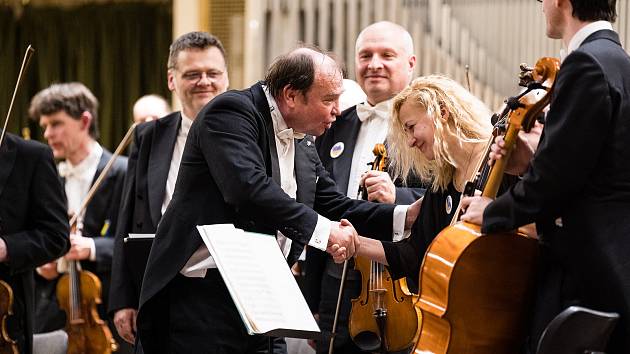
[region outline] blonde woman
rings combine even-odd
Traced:
[[[390,272],[394,278],[410,277],[417,280],[420,266],[424,253],[432,240],[442,229],[448,226],[456,210],[466,182],[474,173],[478,162],[483,156],[487,142],[491,134],[490,112],[481,101],[460,85],[447,77],[436,75],[418,78],[393,99],[393,118],[388,139],[389,151],[396,173],[404,179],[412,172],[426,181],[432,181],[430,189],[425,194],[420,213],[412,230],[411,236],[400,242],[392,242],[361,238],[361,245],[358,254],[389,266]]]

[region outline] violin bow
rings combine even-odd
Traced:
[[[30,62],[30,60],[35,51],[31,45],[28,45],[22,63],[14,90],[13,94],[6,117],[0,137],[0,146],[1,146],[4,138],[10,116],[14,103],[20,83],[23,79],[23,75]]]
[[[78,219],[96,193],[96,191],[111,168],[113,164],[117,158],[127,146],[130,142],[133,132],[138,124],[139,123],[133,123],[128,130],[122,140],[119,144],[106,165],[88,192],[87,196],[82,202],[80,207],[74,214],[70,220],[69,223],[71,226],[78,221]]]
[[[334,319],[332,328],[331,333],[331,338],[329,344],[329,349],[328,354],[333,354],[334,350],[334,340],[336,335],[336,331],[338,319],[342,298],[345,281],[347,273],[348,264],[348,260],[346,259],[343,265],[342,276],[340,282],[338,297],[336,306]]]

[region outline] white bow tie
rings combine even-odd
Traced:
[[[305,136],[305,134],[301,133],[294,132],[292,128],[287,128],[276,133],[276,135],[280,141],[286,142],[290,142],[294,139],[303,139]]]
[[[375,117],[383,119],[388,119],[389,115],[389,104],[378,104],[375,106],[371,106],[367,103],[363,103],[356,106],[356,110],[358,117],[361,122],[364,122],[371,117]]]
[[[81,175],[85,169],[80,166],[82,165],[74,166],[71,165],[67,162],[63,161],[59,163],[58,168],[59,175],[63,178],[69,179],[68,178]]]

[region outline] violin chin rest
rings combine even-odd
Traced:
[[[353,338],[354,343],[363,351],[375,351],[381,349],[381,340],[380,336],[376,333],[368,331],[361,332]]]

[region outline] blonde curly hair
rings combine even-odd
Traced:
[[[388,141],[388,148],[391,159],[390,167],[396,176],[406,180],[411,172],[426,182],[432,182],[432,191],[445,190],[452,181],[454,173],[457,168],[466,166],[457,166],[451,150],[445,139],[447,133],[458,137],[459,143],[463,148],[463,144],[487,142],[491,135],[492,127],[490,120],[491,113],[484,103],[455,81],[447,77],[439,75],[431,75],[417,78],[404,90],[394,97],[392,107],[393,118],[390,122]],[[418,149],[408,146],[409,136],[399,116],[401,106],[409,100],[418,105],[426,112],[433,122],[434,126],[434,143],[433,150],[435,158],[430,162]],[[446,111],[448,115],[446,119],[440,119]]]

